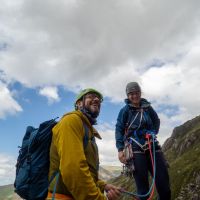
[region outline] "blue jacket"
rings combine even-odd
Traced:
[[[158,133],[160,125],[160,119],[159,119],[157,114],[147,100],[141,97],[140,108],[137,108],[132,105],[128,99],[125,99],[125,101],[126,105],[121,109],[118,115],[116,126],[115,135],[116,142],[116,146],[119,152],[120,151],[124,149],[125,130],[126,131],[127,131],[128,136],[131,136],[135,138],[140,144],[144,144],[145,141],[144,136],[145,135],[141,133],[145,133],[148,131],[152,131],[156,134]],[[136,138],[134,133],[138,133]]]

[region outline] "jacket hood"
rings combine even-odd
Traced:
[[[146,108],[150,106],[152,104],[146,100],[147,99],[141,98],[140,104],[140,108]],[[128,98],[125,99],[125,104],[129,106],[134,108],[134,106],[133,106]]]

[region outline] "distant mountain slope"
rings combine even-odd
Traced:
[[[99,178],[103,180],[107,180],[111,179],[120,175],[121,171],[121,167],[117,166],[100,166],[99,171]]]
[[[100,166],[99,171],[99,178],[103,180],[107,180],[113,178],[114,176],[114,174],[110,171],[109,171],[106,169]]]
[[[18,197],[14,192],[14,188],[12,184],[9,185],[1,186],[0,187],[0,200],[20,200],[22,199]]]
[[[171,137],[166,140],[162,147],[164,153],[166,158],[170,165],[169,171],[171,184],[172,196],[172,200],[200,200],[200,116],[195,118],[174,129]],[[109,180],[112,183],[116,185],[121,186],[125,188],[129,191],[136,191],[133,179],[127,178],[123,176],[119,176],[119,177]],[[127,196],[123,196],[120,200],[127,200],[132,198]]]
[[[172,198],[177,200],[186,199],[191,199],[200,200],[200,116],[195,118],[174,129],[172,134],[170,138],[166,140],[163,146],[163,150],[165,153],[166,157],[170,164],[170,173],[172,192]]]

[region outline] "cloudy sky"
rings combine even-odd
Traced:
[[[28,0],[1,0],[0,15],[0,141],[0,185],[12,183],[14,178],[14,167],[18,150],[17,146],[21,145],[22,138],[27,124],[36,126],[42,121],[53,118],[73,109],[73,101],[78,91],[86,87],[93,87],[101,91],[105,97],[97,128],[103,137],[103,141],[98,141],[100,153],[101,164],[117,165],[117,152],[115,148],[114,135],[115,122],[120,108],[124,105],[125,89],[126,84],[131,81],[137,81],[142,85],[143,97],[147,98],[158,113],[161,120],[161,129],[158,137],[161,144],[171,135],[173,128],[198,115],[200,110],[200,92],[199,88],[200,81],[200,0],[194,0],[80,0]]]

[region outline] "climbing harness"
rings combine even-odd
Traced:
[[[127,190],[122,190],[122,193],[135,197],[135,198],[139,197],[145,197],[149,196],[148,200],[151,200],[153,196],[155,187],[155,182],[156,170],[155,153],[155,143],[154,138],[156,137],[152,134],[148,134],[147,132],[146,137],[148,146],[149,147],[144,150],[149,150],[153,171],[153,175],[152,182],[151,186],[149,190],[146,194],[139,194],[131,192],[125,191]],[[124,167],[123,165],[123,170],[122,174],[127,175],[132,177],[134,173],[135,169],[135,167],[132,171],[132,168],[129,168],[129,165],[126,165],[130,162],[130,159]],[[143,146],[137,142],[134,138],[130,139],[135,142],[142,148],[144,145]],[[153,151],[152,153],[151,142],[153,147]],[[136,152],[131,152],[134,153]],[[133,163],[133,158],[132,161]],[[134,162],[133,165],[134,167]],[[141,153],[143,153],[142,151]],[[146,148],[146,145],[145,146]]]
[[[132,141],[129,139],[131,139],[130,136],[128,141],[128,139],[123,143],[125,143],[124,152],[125,158],[127,162],[127,163],[123,165],[123,169],[122,174],[130,177],[133,177],[135,171],[134,160],[134,153],[132,147]],[[135,131],[136,131],[140,128],[142,119],[143,117],[143,109],[140,109],[135,116],[128,127],[125,132],[125,136],[128,137],[128,131],[133,123],[134,123],[137,118],[140,112],[140,116],[139,125]],[[134,141],[139,145],[140,145],[136,140]],[[134,140],[133,137],[132,139]]]

